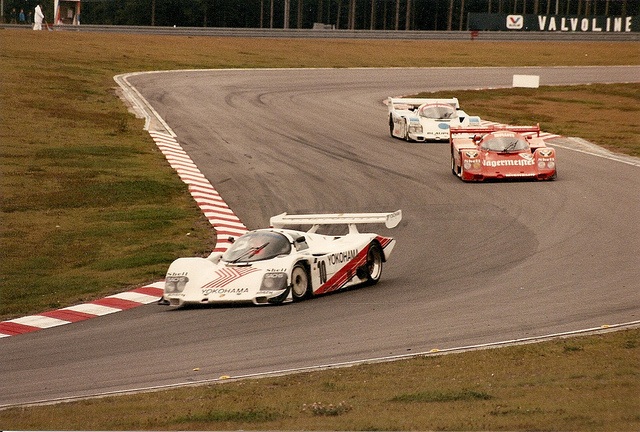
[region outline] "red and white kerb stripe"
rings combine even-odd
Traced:
[[[215,189],[198,168],[174,137],[165,133],[155,132],[149,133],[170,164],[177,172],[180,177],[187,185],[191,194],[217,232],[217,242],[214,252],[225,252],[231,244],[228,238],[240,236],[248,231],[246,227],[224,201]]]
[[[158,301],[163,293],[164,282],[157,283],[125,292],[87,303],[16,319],[0,322],[0,338],[20,334],[71,323],[113,313]]]

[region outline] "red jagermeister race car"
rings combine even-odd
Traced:
[[[464,181],[482,181],[492,179],[520,179],[553,180],[557,178],[555,149],[547,146],[541,137],[539,125],[533,126],[513,126],[494,125],[470,128],[450,128],[451,166],[453,174],[459,177]]]

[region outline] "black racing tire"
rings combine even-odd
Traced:
[[[394,129],[394,124],[392,116],[390,114],[389,119],[389,129],[390,135],[393,139],[394,137],[393,131]]]
[[[407,121],[405,118],[405,140],[408,142],[412,141],[411,140],[409,134],[409,126]]]
[[[458,174],[460,178],[461,179],[466,182],[468,181],[463,178],[464,174],[464,164],[462,158],[463,157],[460,157],[460,161],[461,163],[459,167],[459,174]]]
[[[310,297],[311,295],[311,288],[309,273],[305,265],[301,263],[297,263],[293,268],[291,276],[291,289],[292,297],[294,301],[301,301]]]
[[[458,175],[455,162],[455,159],[452,150],[451,155],[451,170],[453,175],[457,177]]]
[[[366,274],[367,284],[374,285],[379,281],[382,274],[382,270],[384,258],[382,249],[380,245],[376,242],[370,244],[367,254],[366,269]]]

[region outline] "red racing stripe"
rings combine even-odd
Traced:
[[[338,290],[351,280],[355,275],[357,269],[365,264],[369,248],[369,246],[358,253],[359,254],[355,257],[341,269],[315,292],[317,294],[322,294]],[[393,241],[392,238],[377,236],[376,239],[380,244],[383,249]]]
[[[320,286],[316,293],[318,294],[322,294],[338,290],[344,286],[348,281],[352,279],[355,274],[355,270],[366,262],[366,256],[368,252],[368,247],[363,249],[350,261],[337,272],[324,284]]]

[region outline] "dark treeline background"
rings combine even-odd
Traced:
[[[81,0],[81,24],[114,25],[202,27],[273,28],[312,28],[315,23],[329,24],[339,29],[401,30],[466,30],[466,17],[467,13],[546,14],[581,15],[636,16],[640,14],[640,0]],[[32,10],[39,0],[3,0],[5,17],[11,8]],[[53,0],[41,1],[47,20],[53,20]]]

